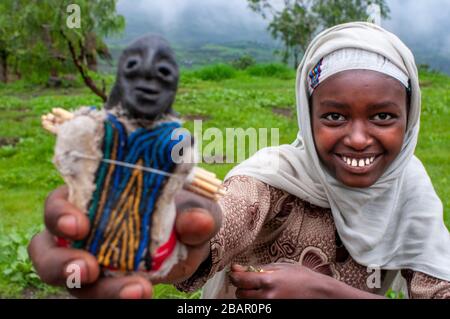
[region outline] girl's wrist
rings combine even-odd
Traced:
[[[320,296],[327,299],[374,299],[383,298],[383,296],[378,295],[365,291],[350,286],[345,283],[338,280],[332,277],[326,276],[322,276],[326,278],[321,280],[318,287]]]
[[[331,277],[324,275],[320,275],[320,279],[318,280],[317,281],[316,289],[318,296],[320,296],[324,299],[328,299],[339,298],[338,294],[340,282],[332,277]]]

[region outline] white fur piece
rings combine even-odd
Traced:
[[[101,111],[95,111],[88,108],[82,108],[74,114],[74,119],[65,122],[59,126],[54,156],[53,161],[69,188],[69,201],[85,213],[87,213],[88,205],[95,190],[95,175],[100,162],[103,156],[101,149],[104,132],[103,125],[105,113]],[[76,154],[82,154],[99,160],[81,158]]]

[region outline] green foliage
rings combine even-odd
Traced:
[[[367,9],[370,4],[376,4],[380,6],[381,13],[382,17],[388,17],[389,10],[385,0],[284,0],[281,6],[274,6],[270,0],[247,0],[250,8],[254,11],[262,15],[262,17],[271,19],[268,28],[273,38],[282,40],[284,47],[279,53],[286,64],[292,58],[294,68],[297,67],[300,57],[305,51],[313,36],[323,29],[329,27],[345,22],[356,21],[363,21],[367,20]]]
[[[255,65],[256,63],[255,59],[250,55],[246,54],[247,55],[244,55],[239,58],[232,61],[231,65],[235,68],[240,70],[244,70],[251,66]]]
[[[405,299],[405,296],[403,292],[401,291],[394,291],[391,289],[390,289],[386,292],[385,296],[390,299]]]
[[[374,4],[379,5],[382,18],[388,18],[389,12],[389,8],[384,0],[315,0],[312,10],[319,18],[322,25],[329,27],[339,24],[355,21],[365,21],[368,19],[367,10],[369,5]]]
[[[220,81],[226,79],[230,79],[236,76],[236,71],[232,66],[225,64],[215,64],[217,65],[207,66],[202,68],[194,72],[195,77],[205,81]]]
[[[294,98],[291,94],[281,95],[271,91],[265,91],[250,89],[240,90],[232,88],[221,88],[219,89],[213,89],[206,91],[192,91],[187,93],[181,94],[178,99],[178,103],[190,103],[191,105],[195,105],[200,101],[207,101],[210,103],[226,105],[233,103],[236,105],[241,104],[245,104],[250,106],[255,109],[275,107],[282,107],[291,108],[295,103]],[[196,114],[208,115],[204,111],[196,110]]]
[[[293,70],[282,64],[270,63],[272,64],[260,64],[252,66],[247,69],[247,72],[249,75],[263,77],[274,77],[283,79],[287,79],[295,77],[295,73]]]
[[[255,42],[251,41],[237,41],[221,44],[201,43],[201,44],[194,42],[190,43],[180,42],[174,42],[174,48],[179,65],[183,68],[189,69],[196,69],[200,67],[222,63],[230,64],[234,66],[234,61],[240,60],[241,57],[250,57],[259,63],[269,63],[277,60],[273,53],[273,45],[268,43]],[[118,55],[120,48],[111,48],[116,56]]]
[[[32,227],[25,231],[18,231],[14,229],[5,230],[0,224],[0,287],[6,287],[6,289],[0,292],[2,295],[6,295],[12,297],[17,296],[24,291],[25,288],[33,288],[45,293],[54,293],[59,291],[59,289],[48,286],[41,281],[34,268],[28,255],[27,248],[29,241],[34,234],[41,230],[41,227]]]
[[[281,39],[284,44],[284,50],[281,51],[282,58],[284,63],[288,63],[290,57],[293,57],[294,68],[296,68],[299,62],[300,55],[306,50],[306,47],[310,42],[314,33],[318,26],[318,22],[315,16],[310,13],[307,7],[299,3],[296,2],[291,5],[287,5],[280,13],[274,15],[274,16],[268,27],[268,29],[275,39]]]
[[[38,231],[37,230],[21,233],[13,230],[8,233],[2,229],[2,235],[0,238],[0,272],[8,281],[25,286],[29,285],[38,287],[42,285],[32,266],[30,259],[29,259],[26,247],[32,235]]]
[[[40,83],[46,83],[50,76],[58,77],[62,74],[72,74],[77,72],[69,47],[69,43],[73,46],[76,56],[83,68],[95,70],[98,56],[108,57],[107,48],[103,40],[105,36],[110,36],[119,33],[124,29],[125,21],[123,17],[117,14],[115,9],[117,0],[80,0],[75,2],[80,8],[81,13],[80,17],[81,27],[70,29],[65,22],[71,13],[67,13],[67,7],[74,1],[66,0],[48,0],[44,1],[32,0],[2,0],[0,6],[0,61],[3,53],[6,57],[6,65],[10,75]]]
[[[162,285],[157,285],[154,287],[153,296],[154,299],[199,299],[200,297],[201,292],[200,290],[196,292],[192,293],[185,293],[181,292],[174,287],[175,286],[160,284]]]

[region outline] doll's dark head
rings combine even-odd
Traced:
[[[172,105],[174,101],[178,85],[179,72],[174,53],[167,41],[161,37],[156,35],[147,35],[135,41],[124,50],[119,60],[117,76],[116,82],[112,90],[106,106],[107,109],[115,108],[120,102],[123,109],[133,118],[153,120],[164,114],[172,113]]]

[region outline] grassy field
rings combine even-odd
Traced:
[[[33,297],[59,296],[63,291],[43,285],[34,273],[26,252],[26,246],[30,237],[42,227],[43,203],[48,193],[63,182],[51,162],[54,138],[40,128],[40,116],[56,106],[72,109],[82,105],[101,105],[100,100],[83,87],[60,89],[47,89],[22,83],[0,86],[0,297]],[[248,71],[230,71],[212,81],[204,74],[211,71],[185,73],[182,78],[175,108],[186,120],[186,127],[192,130],[194,119],[204,119],[203,128],[216,127],[224,131],[226,127],[280,128],[280,143],[289,143],[295,138],[297,131],[295,109],[294,72],[272,67],[268,73],[266,67],[257,66]],[[450,78],[441,74],[422,72],[421,77],[423,96],[422,126],[417,155],[422,160],[445,207],[445,223],[450,228],[450,182],[448,178],[450,170]],[[166,298],[196,298],[199,294],[187,295],[179,293],[173,287],[160,285],[156,288],[155,296]],[[209,170],[214,171],[222,178],[233,165],[206,165]],[[107,82],[110,86],[113,79],[109,77]]]

